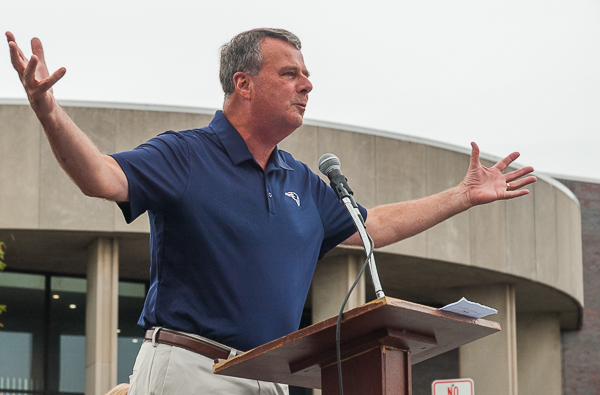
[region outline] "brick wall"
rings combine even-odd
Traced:
[[[572,191],[580,201],[582,218],[582,237],[584,286],[584,304],[583,325],[581,331],[573,331],[563,332],[562,339],[563,394],[576,395],[600,394],[600,388],[600,181],[596,183],[561,179],[560,181]]]

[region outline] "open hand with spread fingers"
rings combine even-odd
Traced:
[[[54,103],[54,98],[52,94],[52,86],[65,75],[66,71],[64,67],[59,69],[50,75],[46,64],[43,47],[41,41],[37,38],[33,38],[31,42],[32,54],[31,58],[27,58],[17,44],[14,35],[10,32],[6,32],[12,64],[17,72],[26,92],[31,106],[38,116],[49,112],[53,109]]]
[[[477,144],[473,142],[469,169],[461,184],[466,188],[469,200],[472,206],[484,204],[503,199],[509,199],[529,194],[529,190],[523,188],[533,183],[537,180],[535,176],[530,175],[534,169],[530,166],[512,171],[505,174],[503,173],[508,167],[512,163],[521,155],[517,152],[514,152],[498,162],[494,166],[487,168],[481,164],[479,156],[480,152]]]

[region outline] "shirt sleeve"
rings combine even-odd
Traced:
[[[354,234],[357,230],[353,221],[345,206],[340,200],[332,188],[329,186],[315,174],[316,181],[315,196],[315,201],[320,213],[325,233],[324,238],[319,255],[319,260],[329,251],[341,243]],[[359,210],[365,221],[367,217],[367,210],[359,204]]]
[[[180,133],[168,131],[129,151],[122,152],[110,155],[117,161],[127,177],[129,192],[129,201],[118,204],[124,215],[126,222],[130,223],[143,213],[149,210],[159,210],[171,203],[185,192],[188,185],[190,173],[190,156],[188,144]]]

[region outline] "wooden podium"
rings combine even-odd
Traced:
[[[378,394],[395,395],[411,394],[411,365],[497,332],[501,330],[498,323],[482,319],[477,319],[393,298],[383,297],[344,313],[341,328],[341,347],[344,394],[374,395]],[[227,360],[218,361],[213,367],[214,373],[244,378],[274,382],[309,388],[321,388],[324,395],[338,394],[338,377],[335,344],[337,317],[332,317]]]

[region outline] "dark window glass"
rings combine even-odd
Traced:
[[[4,272],[0,276],[0,302],[7,305],[7,310],[0,317],[0,321],[4,326],[0,331],[0,390],[12,389],[24,391],[43,390],[44,367],[45,319],[45,276]]]
[[[48,351],[49,360],[48,389],[53,392],[70,393],[84,393],[85,387],[85,317],[86,295],[86,280],[80,278],[58,277],[51,277],[50,298],[49,344]]]
[[[0,316],[0,321],[4,326],[0,331],[0,395],[12,395],[11,390],[17,390],[19,394],[33,393],[56,394],[83,394],[85,390],[85,361],[86,279],[80,278],[3,272],[0,276],[0,303],[7,305],[7,311]],[[144,333],[136,324],[142,310],[146,292],[145,283],[119,282],[119,312],[117,378],[119,383],[128,382]]]
[[[142,310],[146,293],[146,289],[145,284],[129,282],[119,282],[119,318],[118,341],[118,359],[117,382],[120,383],[129,382],[129,376],[132,372],[133,366],[138,352],[143,340],[144,333],[142,329],[136,325]]]

